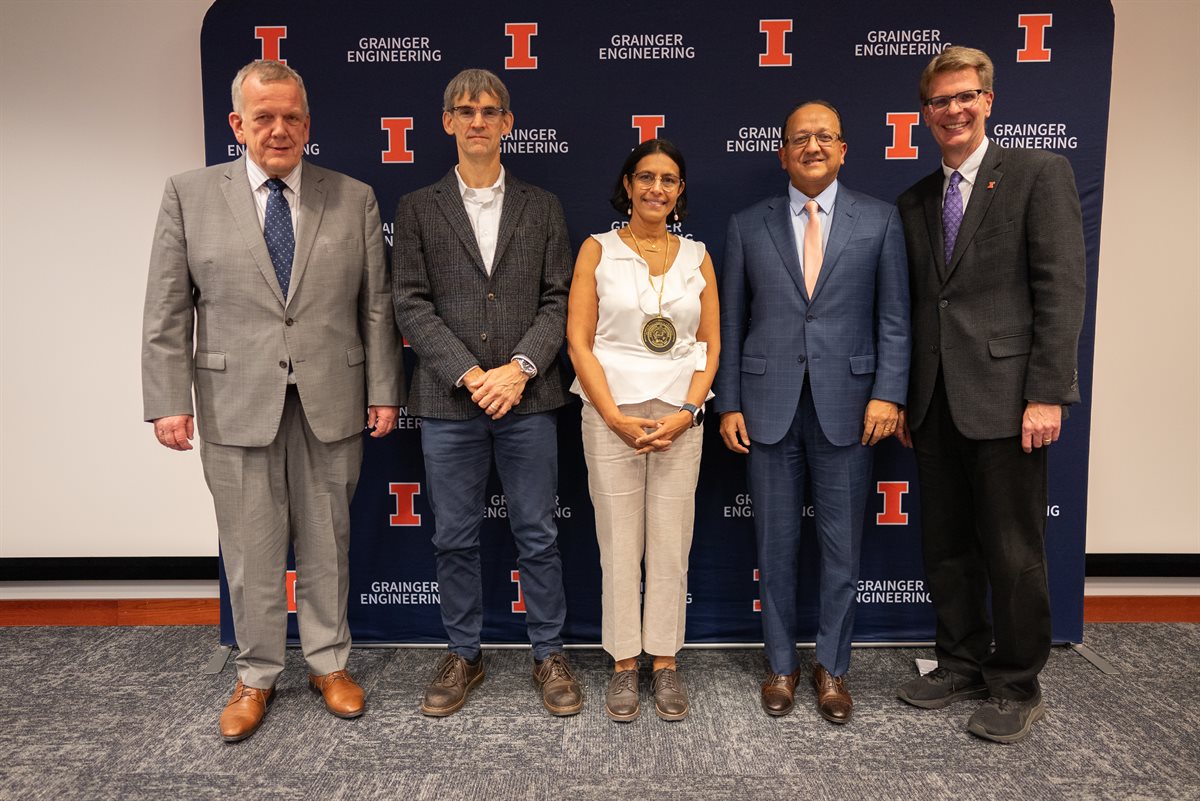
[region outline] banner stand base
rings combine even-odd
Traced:
[[[229,655],[232,651],[232,647],[227,645],[218,645],[204,667],[203,673],[207,675],[214,675],[219,673],[223,670]]]
[[[1093,665],[1101,672],[1107,675],[1114,675],[1118,674],[1117,669],[1109,662],[1085,644],[1079,643],[1071,645],[1072,650],[1079,654]]]

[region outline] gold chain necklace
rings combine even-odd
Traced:
[[[651,290],[657,292],[658,304],[658,315],[649,318],[642,327],[641,335],[643,343],[648,350],[655,353],[664,353],[670,351],[674,346],[677,336],[676,330],[673,324],[662,312],[662,301],[668,269],[671,237],[667,231],[663,260],[663,268],[660,278],[660,283],[656,291],[649,268],[649,264],[642,251],[642,247],[631,226],[626,226],[640,257],[647,266],[647,277]]]

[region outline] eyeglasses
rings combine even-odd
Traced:
[[[960,108],[969,108],[975,105],[981,94],[991,91],[984,89],[977,89],[960,92],[956,94],[929,98],[923,104],[933,111],[942,111],[947,109],[952,101],[957,102]]]
[[[473,122],[477,114],[481,114],[486,123],[494,123],[507,113],[507,109],[493,106],[478,107],[467,105],[453,106],[449,111],[452,114],[460,121],[465,123],[469,123]]]
[[[634,174],[632,177],[635,184],[642,189],[650,189],[654,187],[656,183],[660,183],[663,190],[669,192],[679,189],[682,182],[677,176],[669,174],[659,176],[651,172],[645,171]]]
[[[816,133],[800,132],[789,136],[785,140],[790,147],[799,148],[807,147],[811,139],[815,138],[819,146],[823,148],[831,146],[837,140],[841,138],[840,134],[831,133],[826,131]]]

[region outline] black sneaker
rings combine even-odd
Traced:
[[[897,696],[907,703],[925,709],[940,709],[958,701],[988,698],[989,691],[980,678],[972,678],[955,673],[944,667],[938,667],[929,673],[906,682],[897,689]]]
[[[1040,691],[1033,699],[1021,701],[991,697],[973,713],[968,723],[968,731],[982,738],[1005,744],[1015,743],[1027,736],[1033,724],[1045,715],[1045,705]]]

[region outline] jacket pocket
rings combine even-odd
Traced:
[[[851,373],[855,375],[861,375],[875,372],[876,366],[876,355],[862,355],[849,357],[850,369]]]
[[[1008,222],[977,231],[972,240],[977,243],[1015,230],[1015,222],[1009,220]]]
[[[991,357],[1001,358],[1027,354],[1031,352],[1032,338],[1032,333],[1024,333],[995,338],[988,340],[988,347]]]
[[[351,366],[362,364],[365,360],[365,353],[364,346],[360,344],[346,350],[348,365]]]
[[[203,369],[221,371],[226,370],[226,354],[222,352],[196,351],[194,361],[196,369]]]
[[[743,355],[741,361],[741,372],[759,375],[766,374],[767,362],[765,358]]]

